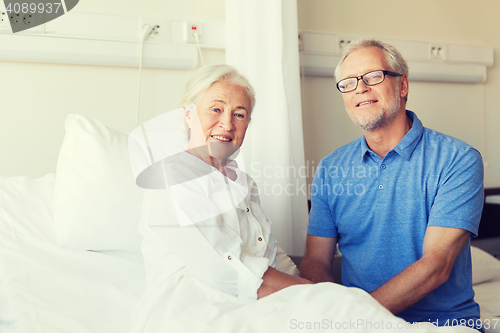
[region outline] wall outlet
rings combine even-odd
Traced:
[[[44,22],[44,17],[43,13],[16,13],[12,12],[6,14],[8,22],[5,23],[9,26],[9,30],[12,31],[21,32],[29,29],[28,33],[40,32],[44,32],[44,24],[40,24]],[[6,15],[1,15],[2,17]]]
[[[167,28],[169,29],[168,33],[170,36],[170,42],[175,43],[185,43],[196,44],[196,39],[193,35],[192,25],[195,25],[200,37],[200,46],[207,48],[221,49],[225,49],[225,27],[224,23],[216,22],[218,23],[210,22],[171,20]]]
[[[202,24],[198,22],[185,22],[184,25],[184,41],[187,43],[192,43],[196,44],[197,42],[196,35],[194,34],[198,34],[198,41],[201,43],[203,39],[203,33]]]
[[[353,35],[346,35],[340,34],[338,35],[337,36],[337,48],[338,46],[337,53],[341,54],[346,46],[350,45],[349,44],[357,39],[357,37]]]
[[[151,33],[154,36],[156,36],[160,34],[163,34],[163,30],[161,26],[159,25],[154,25]]]
[[[351,40],[345,39],[340,39],[339,42],[339,49],[343,50],[345,47],[351,43]]]
[[[444,44],[436,43],[432,43],[431,42],[429,52],[430,50],[430,59],[433,60],[445,60],[446,58],[446,48]]]
[[[8,12],[8,18],[13,31],[17,31],[24,30],[24,25],[22,13],[16,13],[12,12],[9,14]]]
[[[12,28],[11,28],[8,15],[6,11],[0,10],[0,31],[12,32]]]
[[[142,30],[142,28],[146,23],[153,27],[152,31],[145,40],[146,44],[148,42],[165,43],[169,42],[168,35],[168,31],[167,33],[169,23],[168,20],[163,19],[153,18],[139,17],[139,35]]]
[[[24,14],[22,18],[23,24],[27,27],[31,28],[36,26],[37,18],[32,14]]]

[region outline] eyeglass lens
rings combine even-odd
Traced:
[[[379,71],[375,71],[364,74],[361,78],[366,85],[374,85],[383,82],[384,78],[384,72],[380,70]],[[339,81],[337,85],[341,92],[348,92],[356,89],[358,84],[358,78],[354,77],[355,78],[349,78]]]

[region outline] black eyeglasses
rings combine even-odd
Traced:
[[[336,85],[338,90],[342,93],[346,93],[354,90],[357,88],[359,79],[362,79],[367,86],[371,86],[379,84],[383,82],[386,75],[397,76],[402,76],[402,74],[390,71],[382,70],[376,70],[357,77],[352,77],[343,79],[339,81]]]

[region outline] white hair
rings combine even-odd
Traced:
[[[246,89],[249,99],[250,97],[251,105],[249,112],[251,113],[255,104],[255,92],[248,80],[233,67],[225,64],[220,64],[201,67],[192,73],[185,89],[185,94],[183,99],[181,105],[185,107],[195,104],[197,104],[207,89],[209,89],[214,83],[222,81],[227,81]],[[185,117],[183,117],[182,125],[185,132],[190,138],[190,130],[186,122]]]

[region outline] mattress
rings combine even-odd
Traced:
[[[496,278],[496,279],[486,282],[474,285],[475,297],[476,302],[480,304],[481,312],[481,319],[484,326],[485,326],[486,332],[493,333],[491,332],[500,333],[500,278]]]

